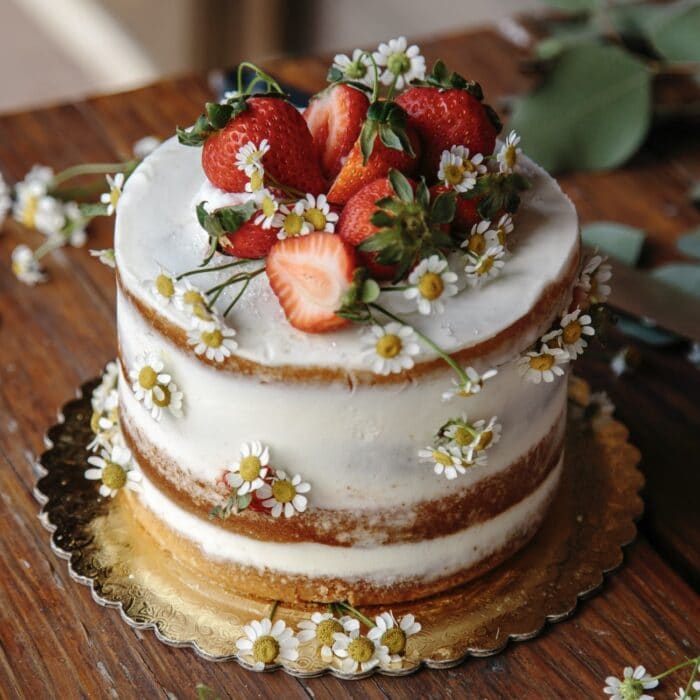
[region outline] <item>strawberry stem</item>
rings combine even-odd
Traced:
[[[266,83],[268,90],[272,88],[277,92],[281,94],[285,94],[283,90],[277,81],[254,64],[246,61],[244,61],[239,64],[237,72],[237,92],[241,95],[250,95],[254,84],[260,79]],[[257,79],[250,81],[244,93],[243,86],[243,71],[246,67],[254,71]]]

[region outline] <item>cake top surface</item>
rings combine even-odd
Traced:
[[[478,345],[497,335],[528,314],[549,286],[561,281],[578,252],[579,231],[576,210],[552,177],[522,155],[519,170],[530,180],[531,188],[524,195],[514,221],[507,262],[500,275],[480,288],[467,288],[463,279],[458,280],[459,293],[448,299],[444,313],[422,314],[400,293],[383,295],[383,304],[450,354]],[[143,161],[127,182],[118,208],[115,235],[115,252],[122,286],[131,294],[176,325],[188,329],[189,319],[171,303],[164,304],[151,291],[155,279],[162,270],[175,275],[198,268],[207,249],[209,238],[196,219],[196,205],[205,199],[217,207],[240,203],[241,195],[222,192],[211,185],[203,173],[200,150],[183,146],[173,137]],[[264,273],[255,278],[225,321],[236,330],[236,356],[267,366],[308,366],[365,370],[370,369],[363,349],[362,326],[356,325],[337,331],[320,334],[303,333],[290,325]],[[190,284],[204,291],[225,281],[230,270],[189,276]],[[214,305],[222,314],[239,289],[227,287]],[[415,362],[434,360],[438,354],[422,342]],[[516,340],[516,353],[533,341],[531,337]],[[243,269],[256,270],[264,265],[264,261],[252,260]],[[224,263],[232,259],[218,254],[213,262]]]

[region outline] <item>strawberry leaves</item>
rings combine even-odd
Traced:
[[[520,193],[531,187],[529,180],[518,172],[505,174],[501,173],[489,173],[478,178],[475,187],[460,196],[466,199],[481,197],[476,209],[483,219],[493,220],[502,211],[509,213],[514,213],[520,205]]]
[[[209,239],[209,249],[202,265],[208,264],[211,260],[217,249],[221,238],[228,233],[234,233],[247,221],[252,217],[256,210],[255,205],[251,200],[239,205],[221,208],[209,213],[205,208],[206,200],[197,204],[196,213],[199,224],[207,232]]]
[[[366,165],[372,153],[377,136],[387,148],[406,152],[411,158],[415,156],[410,140],[406,132],[407,116],[406,112],[396,102],[379,100],[374,102],[369,106],[366,119],[360,134],[360,146],[363,157],[363,165]]]
[[[215,103],[205,103],[205,114],[199,116],[194,125],[187,129],[176,127],[177,139],[181,144],[191,146],[201,146],[210,135],[223,128],[234,118],[247,109],[246,100],[243,96],[229,100],[225,104]]]
[[[422,81],[412,81],[412,85],[426,86],[435,87],[443,89],[459,89],[464,90],[480,101],[483,99],[483,92],[479,83],[468,80],[456,72],[449,72],[445,64],[442,60],[437,60],[434,65],[431,73]]]

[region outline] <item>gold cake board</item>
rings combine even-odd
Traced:
[[[390,607],[397,617],[411,611],[422,624],[421,632],[410,638],[401,664],[378,672],[394,675],[410,674],[423,665],[433,668],[452,667],[469,657],[496,654],[510,642],[535,638],[547,623],[562,621],[573,613],[579,600],[601,587],[605,574],[622,564],[622,547],[635,539],[635,522],[644,508],[638,493],[644,480],[637,468],[640,453],[627,442],[628,430],[614,419],[594,431],[582,408],[573,403],[568,418],[565,460],[560,490],[540,530],[525,548],[495,570],[463,586],[423,600]],[[83,386],[78,398],[64,405],[59,423],[47,431],[47,450],[38,460],[41,474],[34,491],[42,506],[40,519],[51,534],[51,547],[58,556],[68,560],[69,573],[77,581],[91,587],[94,599],[101,605],[118,608],[124,621],[140,629],[152,629],[160,640],[171,645],[192,647],[199,656],[216,661],[235,659],[247,668],[251,666],[236,656],[236,642],[248,620],[266,617],[273,602],[222,592],[207,582],[205,558],[198,569],[181,570],[133,518],[124,492],[106,500],[98,496],[96,482],[84,479],[89,442],[92,438],[90,396],[98,379]],[[311,642],[299,646],[299,661],[279,666],[294,676],[313,676],[328,672],[343,678],[362,678],[374,672],[347,675],[323,661]],[[301,619],[326,606],[280,604],[274,615],[295,627]],[[361,611],[371,618],[381,610],[364,606]]]

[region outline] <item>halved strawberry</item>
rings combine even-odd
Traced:
[[[228,233],[220,239],[219,247],[223,253],[241,258],[259,259],[267,256],[271,248],[277,241],[277,230],[272,228],[264,229],[261,225],[253,223],[259,212],[256,212],[250,219],[242,224],[238,230],[232,233]]]
[[[336,315],[336,311],[341,307],[343,297],[350,287],[356,265],[356,258],[353,248],[335,234],[316,232],[308,235],[277,241],[268,254],[266,270],[270,285],[277,297],[291,325],[304,332],[319,333],[339,329],[349,324],[348,320]]]
[[[335,178],[342,166],[345,159],[359,136],[369,104],[366,94],[360,90],[341,83],[332,86],[312,98],[303,115],[311,133],[324,176],[329,180]]]

